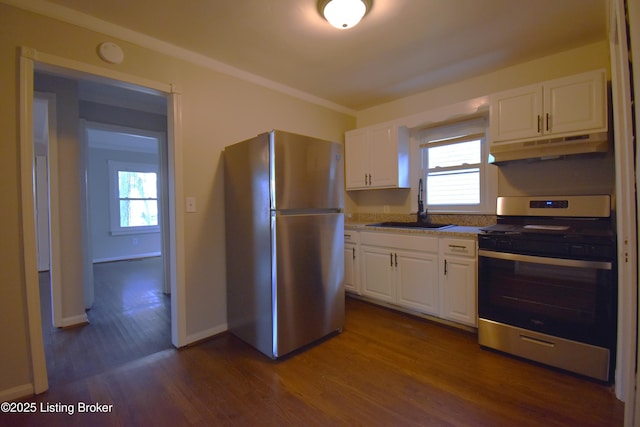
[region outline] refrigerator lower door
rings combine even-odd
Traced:
[[[343,328],[344,320],[344,217],[342,213],[324,213],[326,214],[273,215],[274,237],[273,245],[274,263],[272,283],[274,284],[274,342],[273,357],[277,358]]]

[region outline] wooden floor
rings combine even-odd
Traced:
[[[279,361],[272,361],[230,334],[224,334],[204,343],[180,350],[165,350],[96,375],[53,386],[48,392],[27,401],[38,404],[38,414],[0,415],[0,425],[92,426],[111,425],[178,426],[183,425],[224,426],[522,426],[621,426],[623,418],[623,404],[616,400],[610,388],[599,383],[479,348],[475,335],[449,328],[352,299],[347,299],[345,331]],[[114,405],[109,413],[71,415],[40,412],[40,405],[68,404],[77,410],[78,402]]]
[[[171,348],[170,297],[162,293],[162,261],[160,257],[135,260],[94,264],[95,303],[87,313],[90,323],[84,326],[64,329],[52,327],[51,315],[49,273],[40,273],[40,287],[42,306],[43,334],[49,382],[51,387],[81,379],[161,351]]]

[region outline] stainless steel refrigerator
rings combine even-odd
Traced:
[[[229,331],[266,355],[275,359],[342,329],[344,321],[344,273],[343,154],[342,145],[305,136],[275,130],[227,147],[224,152],[227,289],[227,315]]]

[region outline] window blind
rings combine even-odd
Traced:
[[[485,136],[485,128],[486,124],[484,118],[480,118],[424,130],[420,138],[420,145],[423,155],[423,168],[426,181],[426,196],[427,206],[443,206],[452,207],[459,206],[480,205],[481,199],[482,143]]]
[[[420,148],[425,148],[428,146],[440,145],[462,141],[475,138],[485,138],[486,121],[483,117],[471,120],[430,128],[424,129],[421,133],[419,138],[420,142]]]

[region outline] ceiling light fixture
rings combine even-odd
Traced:
[[[348,29],[358,24],[362,18],[371,8],[371,0],[319,0],[318,5],[320,13],[331,25],[339,29]]]

